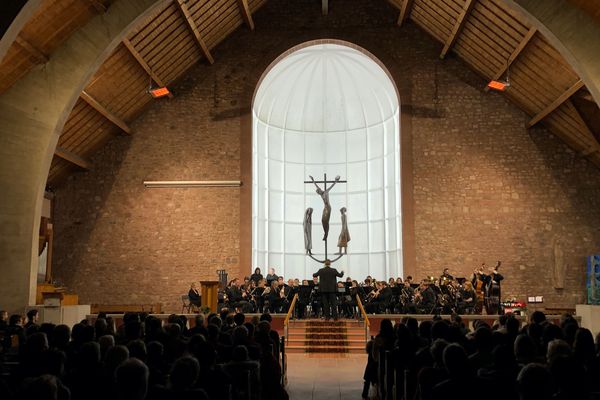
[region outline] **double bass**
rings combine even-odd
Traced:
[[[476,303],[473,310],[475,314],[481,314],[483,309],[485,294],[485,285],[484,272],[485,263],[482,263],[481,267],[475,269],[472,280],[473,288],[476,294]]]

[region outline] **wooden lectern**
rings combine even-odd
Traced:
[[[219,281],[200,281],[201,287],[201,307],[207,307],[213,312],[217,312],[218,296]]]

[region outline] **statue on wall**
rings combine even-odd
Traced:
[[[339,252],[336,254],[342,254],[342,248],[344,254],[347,253],[347,247],[348,243],[351,239],[349,233],[347,223],[346,207],[340,208],[341,216],[342,227],[340,235],[338,239],[338,244]]]
[[[553,241],[553,254],[554,258],[553,269],[553,287],[556,289],[564,289],[565,276],[566,268],[566,264],[564,258],[563,242],[560,237],[556,236]]]
[[[329,191],[341,180],[339,175],[335,177],[335,180],[332,185],[324,190],[315,182],[313,176],[309,176],[312,182],[316,187],[316,191],[321,197],[324,203],[324,207],[322,215],[322,222],[324,233],[323,241],[327,240],[329,229],[329,223],[331,211],[331,206],[329,200]]]
[[[313,208],[308,207],[305,212],[303,225],[304,229],[304,238],[306,254],[312,254],[312,216]]]

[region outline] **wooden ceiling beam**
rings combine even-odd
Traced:
[[[156,84],[160,87],[166,87],[165,83],[152,69],[149,65],[135,48],[129,39],[125,38],[122,42],[129,52],[135,58],[138,63],[145,71]],[[172,98],[174,96],[169,92],[168,98]]]
[[[328,0],[322,0],[322,15],[326,16],[327,14],[328,16]]]
[[[102,0],[87,0],[96,10],[97,12],[102,13],[106,12],[107,11],[107,7]]]
[[[44,64],[49,61],[49,57],[36,47],[27,40],[22,37],[23,36],[18,35],[15,40],[16,43],[25,50],[32,56],[35,58],[38,64]]]
[[[501,68],[496,72],[492,78],[492,80],[497,80],[503,75],[504,75],[509,68],[522,52],[534,36],[537,31],[537,28],[531,27],[523,39],[510,55],[506,65]],[[485,91],[490,91],[489,87],[486,85]]]
[[[404,0],[402,4],[399,16],[397,21],[397,25],[401,27],[405,21],[409,18],[412,7],[414,0]]]
[[[131,136],[131,130],[129,126],[119,117],[115,115],[91,96],[84,90],[80,95],[80,98],[83,100],[102,115],[107,119],[117,126],[123,131]]]
[[[240,11],[244,20],[246,24],[250,30],[254,30],[255,28],[251,12],[250,11],[248,3],[248,0],[237,0]]]
[[[526,124],[527,128],[531,127],[540,121],[560,106],[573,95],[573,94],[584,86],[584,84],[580,78],[579,80],[566,90],[555,100],[547,106],[537,114]]]
[[[91,162],[84,158],[62,147],[57,146],[54,153],[57,156],[83,169],[88,170],[91,168]]]
[[[194,21],[184,0],[175,0],[176,5],[177,4],[180,11],[187,23],[188,27],[192,32],[195,38],[197,44],[202,52],[209,62],[210,64],[214,64],[214,59],[211,54],[210,51],[202,38],[198,29]]]
[[[449,36],[445,43],[440,56],[441,59],[444,59],[448,52],[449,52],[456,41],[466,22],[468,16],[476,3],[476,0],[465,0],[463,7]]]

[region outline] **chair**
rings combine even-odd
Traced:
[[[187,295],[183,295],[181,296],[182,304],[182,309],[181,313],[184,313],[185,310],[187,310],[187,313],[190,314],[192,309],[192,305],[190,302],[189,296]]]

